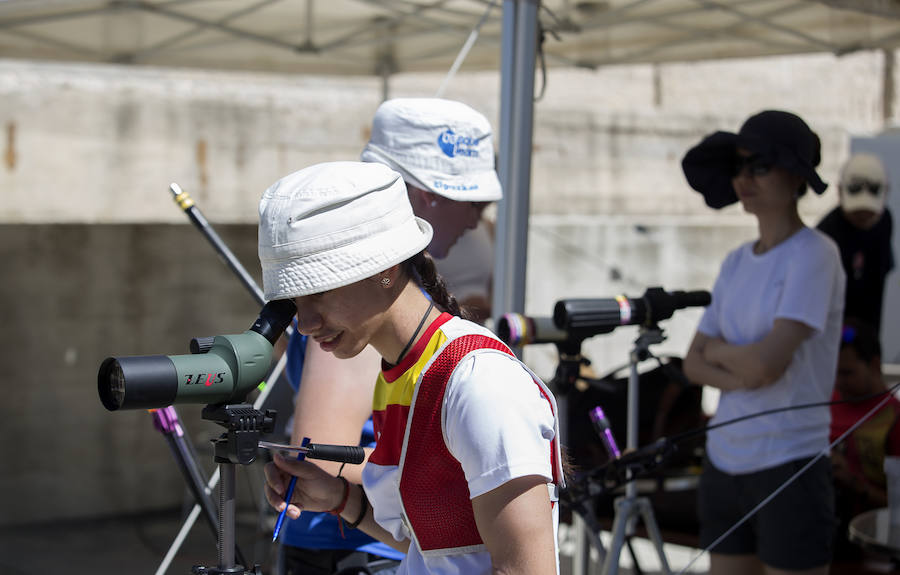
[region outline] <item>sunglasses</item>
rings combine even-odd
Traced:
[[[750,175],[754,177],[763,176],[769,173],[774,166],[774,162],[770,159],[759,154],[754,154],[749,156],[736,156],[734,161],[733,170],[733,176],[738,176],[743,173],[746,168]]]
[[[877,196],[880,192],[883,184],[880,182],[876,182],[864,180],[856,180],[845,185],[844,189],[851,195],[855,195],[861,193],[863,189],[867,189],[873,195]]]

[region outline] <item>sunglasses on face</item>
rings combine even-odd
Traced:
[[[734,162],[733,171],[733,175],[736,176],[742,174],[746,168],[750,176],[756,177],[765,175],[769,173],[775,164],[770,159],[759,154],[754,154],[749,156],[736,156]]]
[[[883,184],[880,182],[876,182],[864,180],[857,180],[846,184],[845,189],[849,194],[854,195],[861,193],[865,188],[873,195],[878,195]]]

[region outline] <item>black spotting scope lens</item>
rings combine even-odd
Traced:
[[[109,410],[164,407],[172,404],[176,397],[178,388],[178,380],[175,366],[169,356],[158,355],[154,356],[110,357],[102,362],[98,375],[98,391],[102,404]]]
[[[118,361],[114,360],[108,364],[108,373],[106,378],[108,382],[108,398],[103,400],[104,405],[111,404],[116,406],[120,406],[124,403],[125,395],[125,378],[121,366]]]

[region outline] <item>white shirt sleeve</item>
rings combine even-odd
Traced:
[[[477,497],[515,478],[536,474],[552,482],[552,470],[550,456],[550,443],[554,435],[554,419],[550,405],[531,376],[516,360],[501,352],[486,350],[472,353],[457,366],[448,382],[442,413],[442,426],[447,447],[453,456],[460,461],[467,480],[471,498]]]
[[[839,257],[833,244],[821,238],[810,236],[810,241],[806,242],[798,248],[788,265],[783,289],[774,317],[802,322],[813,329],[820,334],[825,328],[831,306],[833,291],[840,284],[835,280],[836,274],[843,273]]]
[[[728,281],[731,275],[737,250],[728,254],[720,267],[720,270],[711,293],[711,302],[705,309],[698,326],[698,331],[709,337],[714,338],[722,337],[722,331],[719,319],[722,312],[723,293],[727,288]]]

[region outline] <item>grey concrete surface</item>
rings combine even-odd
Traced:
[[[259,307],[219,259],[204,237],[190,225],[0,225],[0,319],[0,357],[5,370],[0,378],[4,399],[0,404],[0,462],[0,526],[163,510],[181,503],[184,481],[163,436],[155,430],[146,410],[107,412],[100,403],[97,390],[97,371],[104,357],[118,355],[185,354],[191,337],[244,332],[256,317]],[[221,428],[200,419],[201,404],[179,407],[182,422],[198,452],[197,459],[209,474],[213,464],[208,440],[218,436]],[[254,277],[258,275],[255,225],[218,227],[218,232]]]

